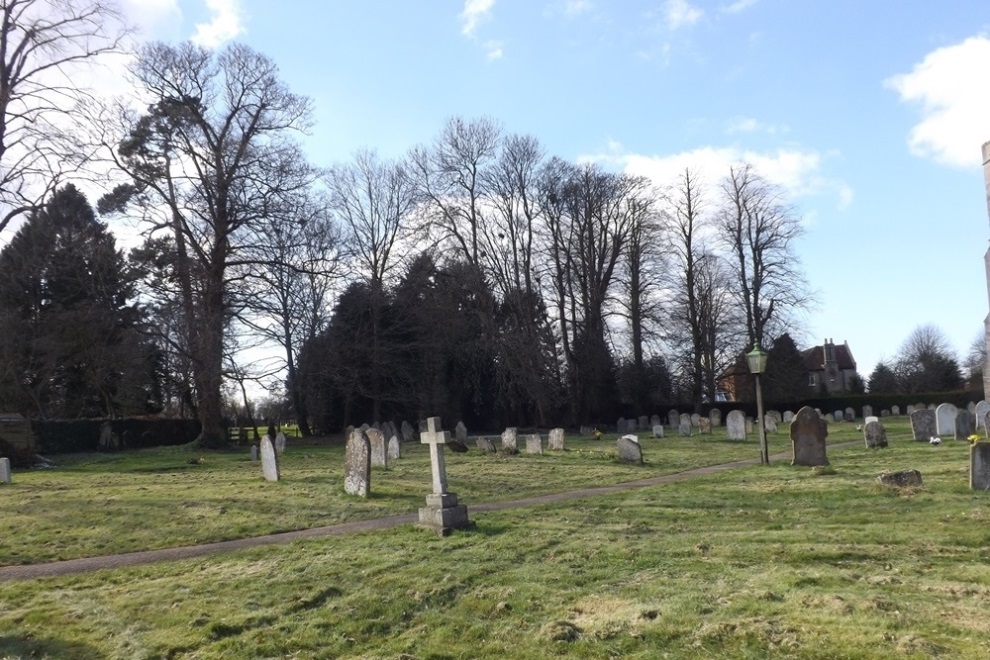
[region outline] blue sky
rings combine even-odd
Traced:
[[[330,165],[367,146],[391,157],[435,137],[448,116],[492,116],[509,132],[536,135],[548,152],[570,160],[590,159],[667,183],[686,166],[702,170],[714,184],[732,163],[744,159],[785,188],[808,229],[797,251],[819,305],[805,320],[804,345],[847,340],[865,377],[880,359],[891,358],[915,326],[933,323],[944,331],[961,357],[982,328],[989,306],[983,259],[990,233],[980,156],[981,143],[990,139],[990,7],[985,0],[946,0],[940,3],[885,0],[744,0],[730,1],[689,0],[381,0],[300,2],[260,0],[125,0],[124,6],[148,39],[195,40],[214,47],[234,38],[275,59],[292,90],[314,99],[316,125],[304,143],[315,164]]]

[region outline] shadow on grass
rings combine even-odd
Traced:
[[[102,660],[107,656],[89,645],[66,641],[55,638],[35,638],[29,635],[22,637],[11,635],[2,635],[0,639],[0,657],[23,658],[71,658],[75,660]]]

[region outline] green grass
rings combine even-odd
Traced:
[[[882,451],[853,447],[830,451],[834,473],[819,473],[780,462],[611,495],[523,509],[471,514],[478,528],[443,539],[408,526],[374,533],[306,541],[197,559],[73,576],[0,584],[0,658],[500,658],[555,658],[711,658],[983,658],[990,625],[990,524],[987,494],[969,491],[967,443],[950,441],[939,447],[909,441],[903,421],[887,422],[891,447]],[[560,456],[493,460],[498,472],[553,467],[540,486],[567,485],[570,476],[555,473],[590,469],[598,484],[610,470],[644,476],[682,454],[712,453],[723,462],[731,447],[693,439],[647,447],[651,464],[638,470],[575,452]],[[875,485],[879,472],[913,468],[922,471],[924,489],[900,492]],[[495,500],[504,493],[484,493],[486,478],[451,480],[465,502]],[[214,480],[234,470],[211,455],[206,462]],[[830,441],[857,438],[852,425],[833,425]],[[451,471],[486,459],[469,455],[450,460]],[[101,477],[85,463],[74,469],[80,482]],[[429,480],[426,474],[417,478],[416,507]],[[20,473],[5,499],[29,476]]]

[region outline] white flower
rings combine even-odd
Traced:
[[[932,436],[930,439],[930,444],[935,445],[939,445],[941,444],[941,440],[940,438],[936,436]]]

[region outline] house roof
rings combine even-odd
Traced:
[[[802,353],[806,368],[810,371],[820,371],[824,368],[825,356],[825,347],[820,345],[807,349]],[[847,344],[833,344],[835,352],[835,359],[840,370],[856,370],[856,363]]]

